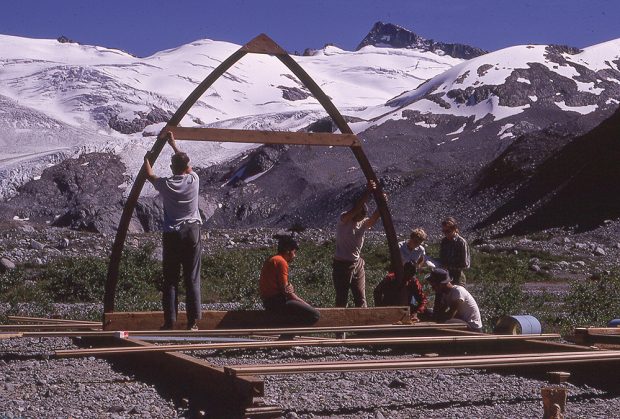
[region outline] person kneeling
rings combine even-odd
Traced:
[[[288,279],[288,273],[289,263],[293,261],[296,256],[296,252],[299,248],[298,244],[292,237],[287,236],[279,238],[277,254],[266,260],[262,266],[259,283],[259,291],[265,310],[282,315],[283,323],[309,325],[316,323],[320,317],[320,312],[311,306],[295,294],[294,289]]]
[[[423,318],[427,313],[427,297],[423,291],[422,286],[416,276],[417,270],[416,265],[411,262],[406,262],[403,267],[404,279],[404,287],[399,286],[396,280],[396,275],[392,272],[388,273],[384,279],[376,286],[373,292],[376,307],[382,306],[399,305],[401,300],[402,293],[406,294],[407,301],[410,307],[411,320],[415,322],[419,321],[419,315]]]
[[[434,269],[427,278],[432,287],[435,292],[435,298],[439,303],[434,310],[434,318],[437,322],[456,323],[465,323],[470,331],[482,332],[482,325],[480,312],[477,303],[473,297],[463,286],[452,284],[450,276],[447,270],[441,269]]]

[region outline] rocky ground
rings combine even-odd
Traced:
[[[315,374],[265,377],[266,402],[283,407],[286,417],[397,418],[434,417],[439,418],[502,417],[509,418],[540,417],[542,413],[540,390],[546,383],[540,380],[468,370],[428,370],[360,373]],[[92,358],[64,360],[51,357],[53,350],[73,347],[71,340],[61,338],[0,339],[0,417],[14,418],[99,417],[183,417],[189,415],[178,400],[172,400],[155,388],[116,370],[106,361]],[[588,277],[614,268],[620,258],[620,245],[617,240],[618,222],[608,222],[598,230],[580,234],[562,230],[548,231],[525,237],[488,239],[469,233],[470,242],[483,252],[519,252],[525,250],[545,251],[558,256],[558,261],[544,265],[531,261],[531,271],[546,270],[556,277]],[[108,257],[113,237],[12,221],[2,225],[0,248],[3,269],[11,269],[11,264],[42,264],[60,256],[96,255]],[[258,351],[244,354],[235,351],[197,354],[214,363],[232,364],[333,359],[371,359],[386,356],[404,356],[386,351],[370,351],[362,349],[338,349],[294,348],[267,352]],[[568,410],[571,417],[615,418],[620,406],[620,398],[599,389],[569,384]],[[204,233],[205,251],[242,246],[261,246],[273,244],[273,230],[255,228],[244,231],[210,230]],[[80,310],[87,312],[94,308],[56,305],[54,314],[78,316]],[[331,232],[313,229],[304,233],[306,239],[320,241],[331,239]],[[131,235],[126,244],[136,247],[148,240],[158,241],[158,235]],[[24,304],[19,314],[32,315],[36,308]],[[9,308],[4,304],[0,309],[0,315]]]
[[[343,418],[471,418],[475,417],[528,418],[542,416],[541,388],[547,386],[546,382],[529,378],[463,369],[459,370],[437,370],[336,373],[272,376],[265,377],[265,403],[282,407],[286,418],[338,417]],[[188,417],[189,413],[177,399],[176,405],[156,388],[117,371],[106,361],[94,358],[72,359],[54,359],[53,350],[75,347],[68,338],[0,339],[0,417],[7,418],[142,418],[163,418]],[[375,359],[386,356],[393,357],[411,356],[393,353],[389,350],[293,348],[285,350],[245,352],[231,351],[213,353],[199,352],[193,354],[217,364],[275,363],[285,361]],[[595,388],[568,384],[568,417],[606,418],[615,417],[620,405],[620,399]]]

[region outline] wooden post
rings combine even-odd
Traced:
[[[570,373],[566,372],[555,371],[548,373],[550,383],[555,385],[544,387],[541,390],[543,401],[543,407],[544,411],[543,415],[543,419],[563,419],[566,412],[567,389],[560,384],[565,383],[570,376]]]

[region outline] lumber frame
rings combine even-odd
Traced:
[[[379,307],[377,308],[318,308],[322,318],[312,327],[351,326],[368,325],[381,325],[392,324],[409,317],[409,307]],[[288,327],[292,325],[284,323],[281,315],[261,310],[217,311],[203,310],[202,319],[197,322],[200,329],[237,328],[244,328]],[[153,312],[120,312],[104,313],[104,330],[156,330],[163,324],[163,311]],[[185,328],[187,321],[185,312],[178,312],[176,328]]]
[[[326,94],[295,60],[265,34],[260,34],[226,59],[205,78],[184,101],[159,134],[150,151],[150,163],[154,164],[166,142],[165,134],[168,130],[177,127],[189,110],[211,85],[236,63],[248,53],[270,54],[276,56],[302,83],[314,96],[332,119],[342,134],[355,136],[344,118]],[[124,207],[112,248],[105,285],[104,296],[104,312],[114,312],[115,303],[116,287],[118,280],[120,261],[130,222],[140,194],[146,180],[146,173],[143,165],[137,175]],[[350,147],[366,179],[374,181],[377,187],[373,194],[384,225],[391,261],[391,270],[395,273],[397,281],[403,281],[403,271],[397,238],[393,223],[382,188],[374,171],[359,142]],[[401,303],[405,304],[406,297],[403,293]]]
[[[465,356],[443,357],[429,359],[425,358],[395,359],[356,361],[339,361],[274,364],[243,365],[224,367],[227,374],[238,376],[247,374],[260,375],[292,374],[307,373],[330,372],[365,371],[382,370],[460,368],[477,368],[484,369],[521,367],[529,370],[534,366],[542,367],[547,366],[555,368],[561,365],[567,367],[577,364],[588,363],[613,362],[620,365],[620,351],[587,351],[583,352],[569,352],[524,354],[511,354],[476,356]]]

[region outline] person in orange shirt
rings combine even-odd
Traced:
[[[278,244],[277,254],[271,257],[265,261],[261,270],[259,285],[259,292],[265,310],[275,312],[281,314],[287,323],[310,325],[316,323],[320,317],[320,312],[311,306],[295,294],[294,289],[288,279],[288,264],[293,261],[296,256],[296,252],[299,248],[298,243],[291,236],[284,236],[279,239]]]

